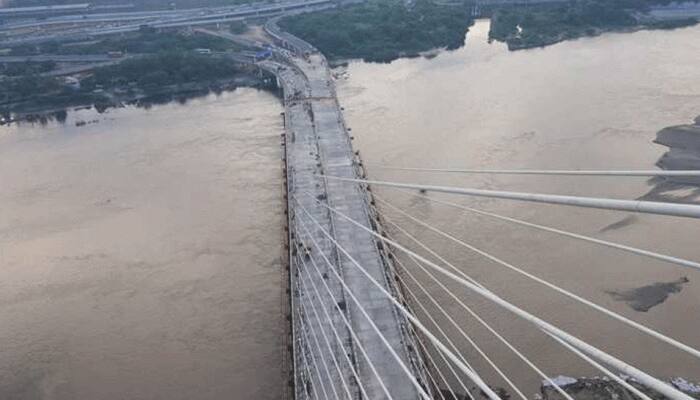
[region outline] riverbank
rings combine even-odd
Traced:
[[[517,50],[542,47],[577,38],[597,36],[607,32],[631,32],[640,30],[657,29],[665,30],[691,26],[698,23],[698,18],[694,17],[667,19],[657,19],[647,16],[647,8],[651,1],[641,1],[632,8],[627,2],[617,0],[604,3],[596,0],[587,0],[573,3],[527,7],[514,7],[500,8],[493,11],[491,29],[489,37],[494,40],[505,42],[510,50]]]
[[[67,111],[89,108],[94,108],[101,113],[109,109],[130,106],[135,106],[141,108],[149,108],[156,105],[174,102],[182,103],[214,93],[218,94],[244,87],[271,91],[277,94],[276,87],[269,81],[263,81],[257,76],[252,75],[248,76],[241,76],[234,79],[166,86],[154,93],[134,93],[130,94],[116,93],[107,93],[97,96],[84,98],[82,102],[78,100],[61,105],[54,100],[34,106],[33,104],[17,104],[13,111],[1,110],[0,115],[0,126],[16,122],[46,122],[54,119],[60,122],[64,119]]]
[[[242,86],[265,88],[275,83],[272,76],[263,74],[255,67],[232,60],[227,56],[241,50],[241,46],[223,38],[178,31],[167,32],[143,27],[139,32],[110,37],[97,41],[69,42],[48,42],[37,45],[24,45],[5,49],[10,55],[18,57],[43,57],[47,60],[60,60],[67,55],[74,58],[110,55],[110,62],[105,64],[94,64],[69,75],[58,73],[63,68],[58,61],[10,63],[0,66],[0,115],[5,121],[20,118],[24,115],[57,112],[67,108],[91,106],[101,109],[152,99],[164,98],[181,100]]]
[[[66,109],[80,107],[95,107],[98,111],[127,104],[146,105],[176,100],[181,102],[213,92],[218,93],[240,87],[250,87],[262,89],[272,89],[276,86],[272,75],[261,73],[256,67],[238,65],[224,58],[218,59],[205,56],[197,56],[164,54],[126,61],[117,65],[101,68],[72,81],[67,81],[63,78],[31,75],[19,77],[11,80],[0,91],[0,123],[17,120],[24,120],[58,112]]]

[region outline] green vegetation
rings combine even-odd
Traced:
[[[32,74],[28,74],[14,79],[5,79],[0,87],[0,113],[7,114],[25,105],[30,105],[32,109],[60,108],[74,104],[88,104],[97,103],[103,100],[103,96],[98,96],[91,93],[76,91],[67,87],[60,79],[52,77],[46,77]]]
[[[147,92],[155,92],[168,85],[177,85],[194,82],[206,82],[231,78],[239,72],[229,60],[214,58],[198,55],[183,53],[160,53],[154,56],[130,59],[118,64],[97,69],[91,77],[83,81],[84,90],[91,90],[98,87],[107,88],[136,86]]]
[[[33,72],[15,77],[5,77],[0,86],[0,113],[5,114],[17,111],[40,111],[80,105],[97,105],[103,107],[112,103],[165,94],[184,93],[199,94],[206,93],[210,90],[231,86],[222,84],[247,72],[226,59],[188,53],[165,52],[143,57],[128,59],[118,64],[95,69],[93,74],[81,80],[79,86],[69,85],[63,78],[43,76]]]
[[[144,54],[163,52],[181,52],[201,48],[207,48],[213,51],[223,51],[237,49],[236,45],[231,42],[221,38],[198,34],[189,35],[177,34],[170,32],[160,32],[152,28],[144,27],[138,32],[122,36],[117,36],[98,41],[79,43],[70,43],[60,44],[56,42],[50,42],[37,45],[25,45],[12,48],[11,55],[19,56],[41,54],[104,54],[111,51],[120,51],[125,53]]]
[[[453,49],[463,45],[467,29],[473,22],[467,8],[463,6],[455,7],[434,5],[427,0],[417,0],[413,8],[407,9],[402,2],[395,0],[370,0],[365,3],[337,9],[288,17],[281,20],[279,26],[314,45],[330,59],[342,59],[361,58],[368,61],[387,62],[403,56],[415,56],[422,52],[442,47]]]
[[[245,21],[233,21],[229,26],[230,32],[234,34],[241,34],[245,33],[248,29],[248,26]]]
[[[45,62],[34,62],[12,63],[6,63],[0,64],[0,75],[3,75],[12,77],[26,75],[38,74],[50,71],[54,69],[56,65],[55,62],[49,61]]]
[[[606,31],[646,28],[661,29],[670,29],[696,23],[696,19],[664,22],[640,22],[635,13],[643,12],[649,5],[664,2],[652,0],[573,0],[564,4],[530,7],[509,7],[495,10],[492,17],[490,37],[507,43],[510,49],[519,49],[544,46],[573,38],[596,35]]]
[[[119,52],[130,55],[141,54],[137,57],[115,58],[116,64],[95,69],[91,74],[82,75],[78,86],[76,81],[68,82],[63,78],[46,76],[45,72],[53,70],[57,65],[52,62],[41,63],[33,62],[10,64],[0,64],[0,112],[5,113],[17,111],[40,111],[80,105],[99,105],[103,107],[110,104],[157,95],[187,94],[186,97],[235,86],[232,79],[243,75],[252,76],[228,59],[196,53],[194,49],[205,48],[215,51],[224,51],[238,49],[236,45],[224,39],[200,34],[189,35],[157,31],[151,28],[144,28],[137,32],[94,41],[74,43],[47,43],[36,45],[16,47],[11,50],[11,55],[66,54],[106,54],[110,52]],[[259,79],[251,77],[248,83],[254,85],[259,84]]]

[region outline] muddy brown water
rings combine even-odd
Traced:
[[[69,113],[65,124],[0,126],[0,399],[278,399],[283,388],[280,308],[283,211],[281,194],[279,101],[268,94],[245,89],[180,105]],[[651,168],[667,149],[651,142],[663,127],[689,123],[700,111],[700,28],[610,35],[559,44],[545,49],[508,53],[503,45],[486,43],[487,23],[478,22],[464,49],[443,53],[432,59],[399,60],[389,65],[350,63],[348,79],[339,81],[339,97],[366,163],[432,167],[525,168]],[[700,273],[460,213],[388,190],[376,190],[381,195],[457,235],[525,269],[691,345],[700,348]],[[401,223],[496,292],[593,343],[657,375],[700,379],[699,362],[424,232],[399,219]],[[686,219],[659,217],[499,201],[458,199],[457,201],[525,219],[696,260],[700,223]],[[376,178],[564,194],[638,198],[654,187],[644,179],[443,176],[390,172],[369,166],[370,176]],[[549,374],[590,375],[593,371],[524,323],[475,296],[461,295]],[[528,394],[537,391],[538,379],[469,318],[458,319]],[[608,295],[685,277],[690,281],[646,313],[637,312]],[[477,368],[495,384],[500,381],[465,343],[457,342]],[[76,128],[75,121],[99,121]]]
[[[657,132],[665,127],[691,123],[700,111],[700,27],[666,31],[611,34],[562,43],[543,49],[508,52],[503,44],[487,42],[488,22],[480,20],[468,35],[465,48],[440,54],[432,59],[402,59],[389,64],[352,63],[339,71],[339,98],[371,179],[507,190],[634,199],[652,191],[654,184],[643,178],[605,178],[470,176],[382,170],[379,165],[414,167],[573,169],[651,169],[668,148],[653,143]],[[700,349],[700,272],[464,213],[389,189],[375,187],[376,193],[433,224],[532,273]],[[699,361],[574,302],[421,229],[387,210],[387,214],[497,293],[611,353],[661,377],[683,376],[700,381]],[[592,236],[700,261],[700,223],[696,220],[585,209],[429,194],[429,195]],[[592,375],[591,369],[518,318],[453,285],[456,290],[549,374]],[[437,297],[460,317],[459,322],[529,395],[537,390],[539,378],[445,296]],[[608,293],[625,292],[662,282],[674,282],[686,276],[689,281],[647,312],[637,312]],[[477,369],[493,382],[503,384],[453,328],[447,330]],[[684,197],[693,188],[679,188],[666,196]],[[434,284],[427,285],[432,293],[440,293]]]
[[[101,114],[88,110],[69,113],[65,124],[55,123],[0,127],[0,398],[4,400],[149,399],[280,399],[283,386],[282,373],[281,262],[284,215],[280,161],[281,105],[273,95],[248,88],[219,96],[211,96],[181,104],[158,105],[148,110],[129,107]],[[77,121],[88,121],[87,126],[75,127]]]

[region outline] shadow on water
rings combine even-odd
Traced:
[[[625,217],[618,221],[606,226],[598,231],[601,233],[609,232],[610,231],[619,230],[631,225],[637,222],[639,218],[633,215],[630,215]]]
[[[626,302],[633,310],[641,312],[647,312],[652,308],[666,301],[669,296],[674,293],[678,293],[682,290],[683,286],[689,282],[688,277],[682,277],[677,280],[670,282],[659,282],[645,286],[628,290],[618,291],[608,291],[607,293],[612,296],[615,300]]]
[[[663,154],[656,164],[660,168],[664,170],[700,170],[700,116],[698,116],[692,124],[668,127],[659,131],[654,142],[669,148],[667,152]],[[695,203],[700,202],[700,177],[655,177],[648,180],[649,185],[653,186],[651,190],[639,198],[639,200],[681,203]],[[621,230],[639,222],[639,217],[634,215],[628,215],[600,229],[599,233]]]
[[[661,156],[655,165],[664,170],[700,170],[700,116],[691,124],[668,127],[659,131],[654,142],[669,147],[668,151]],[[665,301],[671,294],[680,292],[685,284],[690,281],[686,276],[670,282],[658,282],[637,288],[620,291],[614,290],[606,292],[616,300],[625,302],[633,309],[640,312],[646,312]],[[648,180],[654,187],[640,199],[650,201],[656,201],[686,203],[698,202],[700,198],[700,177],[657,177]],[[628,216],[603,228],[600,232],[605,232],[624,228],[637,222],[638,216]]]
[[[654,142],[669,148],[655,164],[663,170],[700,170],[700,116],[691,124],[668,127],[658,132]],[[679,202],[696,202],[700,200],[700,177],[666,177],[649,179],[649,183],[655,186],[639,199],[654,201]]]

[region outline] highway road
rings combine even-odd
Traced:
[[[85,63],[102,62],[113,61],[116,59],[107,55],[93,54],[91,55],[46,55],[24,56],[0,56],[0,63],[12,63],[35,62],[47,62],[49,61],[65,63]]]
[[[161,23],[188,20],[221,18],[232,16],[247,16],[259,13],[279,12],[302,7],[308,7],[331,3],[330,0],[310,0],[306,1],[291,1],[273,4],[265,3],[256,3],[236,6],[188,9],[182,10],[142,11],[89,14],[77,14],[52,17],[28,21],[24,20],[9,22],[0,27],[0,31],[4,31],[21,28],[38,27],[66,24],[92,24],[102,22],[130,22],[150,19]]]
[[[277,23],[280,17],[269,19],[264,27],[265,31],[276,40],[278,41],[281,46],[287,49],[296,51],[299,54],[316,52],[317,50],[310,44],[280,29]]]
[[[99,14],[96,21],[81,15],[58,17],[21,25],[6,25],[0,28],[0,33],[4,33],[8,36],[0,44],[7,45],[14,45],[38,43],[54,40],[75,40],[86,39],[96,36],[124,33],[136,31],[145,25],[157,28],[168,28],[194,26],[228,22],[241,20],[252,17],[262,17],[278,15],[281,13],[314,11],[336,6],[331,0],[312,0],[308,1],[291,1],[273,4],[263,3],[233,7],[176,11],[148,12],[126,12]],[[99,19],[123,22],[124,25],[92,28],[73,26],[78,25],[99,23]],[[57,26],[57,24],[65,24],[70,25],[69,30],[51,32],[43,31],[44,27]],[[21,30],[31,28],[38,29],[37,33],[29,34]]]

